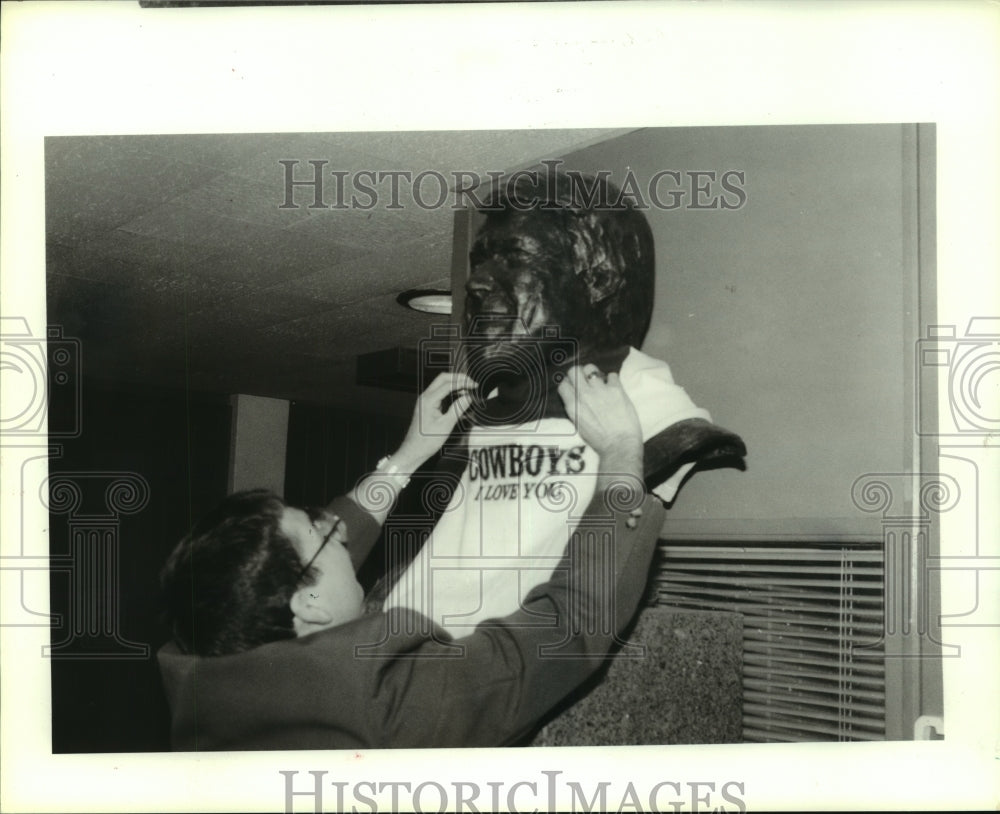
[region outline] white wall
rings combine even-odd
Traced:
[[[280,495],[284,494],[286,451],[287,446],[289,401],[241,394],[230,397],[233,407],[230,453],[229,492],[259,488],[270,489]]]
[[[685,487],[670,513],[670,519],[739,518],[787,530],[789,519],[805,519],[809,527],[833,531],[863,517],[851,500],[851,483],[865,473],[906,471],[911,451],[912,333],[915,329],[916,238],[913,213],[916,163],[910,147],[913,125],[647,129],[569,155],[565,167],[585,171],[612,170],[611,179],[621,181],[629,167],[644,184],[658,170],[744,171],[747,203],[737,210],[648,210],[657,246],[657,286],[652,323],[643,350],[670,363],[676,380],[720,424],[741,434],[749,448],[747,472],[721,470],[697,474]]]

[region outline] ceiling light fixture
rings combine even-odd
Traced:
[[[396,302],[410,309],[426,313],[448,315],[452,314],[452,292],[448,290],[436,289],[412,289],[397,295]]]

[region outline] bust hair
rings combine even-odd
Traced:
[[[654,243],[651,229],[645,216],[621,190],[606,178],[576,173],[538,171],[534,173],[519,173],[498,184],[481,212],[487,217],[480,234],[488,233],[489,227],[521,218],[540,219],[544,224],[544,233],[552,248],[547,252],[559,256],[558,267],[550,270],[554,274],[567,267],[582,288],[582,299],[591,309],[586,321],[590,343],[598,349],[615,347],[625,344],[640,347],[648,329],[652,312],[655,277]],[[489,254],[489,246],[477,240],[471,258],[473,265]]]

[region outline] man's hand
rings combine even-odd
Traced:
[[[439,450],[454,428],[458,420],[472,404],[471,392],[478,386],[471,378],[462,373],[440,373],[418,398],[411,423],[405,438],[398,451],[392,455],[392,463],[402,472],[410,473],[418,468]],[[445,408],[444,401],[454,394],[455,398]]]
[[[589,364],[579,368],[573,368],[559,385],[558,390],[570,419],[574,422],[583,440],[600,455],[600,470],[602,474],[632,475],[641,479],[643,447],[641,428],[635,409],[622,387],[617,373],[610,373],[606,378],[595,365]]]

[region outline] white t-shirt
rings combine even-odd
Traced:
[[[560,559],[577,521],[594,495],[599,455],[585,443],[567,418],[547,418],[516,426],[472,428],[468,437],[469,461],[447,507],[420,552],[388,595],[384,608],[408,607],[422,613],[457,637],[469,634],[483,620],[502,617],[514,612],[532,588],[547,580]],[[683,389],[674,383],[668,365],[631,348],[620,369],[621,384],[636,408],[645,440],[678,421],[694,418],[710,419],[708,412],[695,406]],[[653,491],[666,501],[672,500],[682,479],[693,464],[687,464]]]

